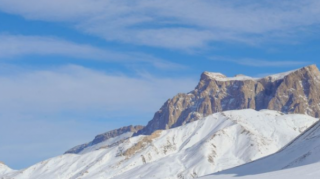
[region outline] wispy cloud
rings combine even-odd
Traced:
[[[173,69],[186,68],[182,65],[178,64],[167,61],[147,54],[134,52],[123,52],[111,51],[107,49],[86,44],[80,44],[69,41],[62,39],[53,37],[33,36],[9,35],[0,35],[0,59],[8,59],[12,57],[15,57],[31,55],[57,55],[78,58],[76,59],[98,60],[108,62],[114,62],[123,64],[127,65],[131,63],[141,64],[142,63],[149,64],[157,68],[164,69]]]
[[[80,66],[71,65],[51,70],[41,70],[29,72],[20,72],[12,74],[1,74],[0,81],[1,86],[0,91],[1,96],[0,107],[3,111],[13,110],[14,111],[38,111],[38,107],[42,108],[40,111],[55,111],[63,109],[78,110],[91,109],[95,108],[100,109],[106,109],[112,111],[126,108],[149,111],[155,109],[165,99],[179,91],[183,91],[191,89],[195,86],[195,81],[184,79],[164,79],[147,76],[142,76],[135,78],[122,75],[114,75],[88,69]]]
[[[52,21],[66,21],[75,24],[76,28],[84,32],[96,35],[111,41],[117,41],[134,44],[161,47],[175,49],[185,49],[202,48],[213,42],[238,42],[251,44],[258,43],[265,41],[284,39],[289,40],[294,39],[298,32],[305,29],[312,28],[320,23],[320,2],[316,0],[309,0],[305,1],[297,0],[286,0],[279,2],[245,0],[243,1],[228,1],[216,0],[212,1],[198,0],[181,0],[171,1],[153,0],[155,1],[143,0],[133,2],[129,0],[120,1],[114,0],[107,1],[101,0],[92,1],[88,0],[71,0],[67,1],[59,0],[54,1],[46,0],[31,0],[27,2],[22,0],[0,0],[0,10],[10,13],[19,14],[29,19],[45,20]]]
[[[61,55],[82,58],[101,59],[105,59],[111,61],[117,59],[117,60],[126,58],[118,54],[94,47],[90,45],[83,44],[79,44],[68,41],[61,39],[50,37],[32,36],[28,36],[0,35],[0,58],[6,58],[14,56],[33,55]]]
[[[294,61],[270,60],[252,59],[246,58],[242,59],[232,59],[221,57],[212,57],[209,59],[217,61],[230,62],[235,63],[240,65],[258,67],[280,67],[297,66],[301,66],[310,64],[310,62],[306,61]]]

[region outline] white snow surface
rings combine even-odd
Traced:
[[[220,81],[236,81],[251,80],[255,80],[258,78],[254,78],[247,76],[242,75],[233,77],[227,77],[224,75],[220,73],[210,72],[204,72],[207,76],[213,79]]]
[[[156,132],[150,136],[138,136],[123,140],[119,140],[113,145],[106,140],[107,147],[100,144],[100,147],[93,147],[80,154],[67,154],[46,160],[21,171],[14,171],[7,173],[0,173],[0,177],[6,178],[25,179],[55,179],[59,178],[66,179],[128,179],[148,178],[171,179],[189,179],[203,176],[247,163],[274,153],[286,145],[318,120],[309,116],[296,114],[286,115],[279,112],[267,110],[257,111],[249,109],[230,111],[213,114],[200,120],[175,128]]]
[[[2,163],[0,161],[0,176],[3,175],[7,174],[8,173],[12,172],[14,171]]]
[[[278,152],[274,154],[251,163],[218,173],[203,177],[203,179],[231,179],[229,178],[250,179],[256,178],[263,179],[283,179],[287,178],[294,179],[313,179],[320,178],[320,134],[320,122],[318,122],[309,129],[295,140]]]
[[[199,179],[319,179],[320,177],[320,172],[319,167],[320,169],[320,163],[313,163],[313,164],[301,166],[296,168],[285,169],[273,171],[270,172],[251,175],[250,174],[242,176],[226,174],[216,175],[212,175],[204,177],[200,177]]]
[[[100,148],[114,144],[115,144],[120,141],[130,138],[133,134],[133,132],[129,132],[122,134],[113,138],[111,138],[105,141],[99,143],[95,145],[89,146],[85,148],[80,152],[79,153],[79,154],[83,154],[89,152],[100,149]]]

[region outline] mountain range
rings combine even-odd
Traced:
[[[254,78],[242,75],[229,78],[219,73],[204,72],[194,90],[185,94],[179,94],[168,100],[164,104],[155,114],[152,120],[145,126],[128,126],[113,130],[96,136],[93,141],[77,146],[69,150],[63,155],[52,158],[22,170],[14,171],[0,162],[0,178],[8,179],[41,178],[66,178],[70,179],[91,178],[117,179],[126,178],[142,178],[185,179],[202,177],[206,178],[233,178],[234,176],[248,178],[258,175],[267,178],[279,171],[279,177],[284,176],[283,172],[311,164],[315,166],[320,159],[317,155],[320,144],[317,139],[320,133],[320,123],[317,118],[320,114],[320,72],[314,64],[300,69],[261,78]]]

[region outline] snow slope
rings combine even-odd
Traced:
[[[97,150],[105,146],[113,145],[123,141],[129,138],[133,135],[133,132],[127,132],[125,133],[120,135],[109,139],[100,143],[94,144],[96,145],[89,146],[85,148],[81,151],[78,153],[81,154],[87,153],[92,151]]]
[[[76,154],[81,153],[85,153],[85,151],[91,151],[91,150],[100,148],[100,146],[103,146],[111,144],[117,142],[121,140],[124,140],[133,136],[133,134],[142,129],[145,126],[135,126],[129,125],[131,126],[127,126],[112,130],[98,135],[90,142],[79,145],[72,148],[65,152],[66,153],[71,153]]]
[[[12,172],[14,171],[1,162],[0,163],[0,176],[3,175],[7,174],[8,173]]]
[[[302,166],[295,168],[286,169],[264,173],[257,174],[253,175],[249,175],[239,176],[227,174],[216,175],[212,175],[204,177],[198,178],[201,179],[316,179],[320,178],[320,172],[319,167],[320,169],[320,163],[313,163],[313,164]]]
[[[320,178],[320,174],[319,170],[320,166],[320,122],[317,122],[308,130],[287,146],[280,151],[274,154],[254,162],[219,173],[205,178],[217,178],[226,179],[231,178],[235,175],[237,178],[241,178],[248,179],[253,177],[249,175],[253,175],[259,178],[267,178],[271,175],[273,179],[288,178]]]
[[[65,179],[93,179],[122,179],[126,178],[135,179],[141,178],[182,179],[194,178],[237,166],[260,158],[276,152],[291,141],[318,120],[308,116],[296,114],[288,115],[273,111],[268,110],[256,111],[249,109],[246,110],[230,111],[214,114],[200,120],[170,130],[156,131],[149,136],[142,135],[123,140],[113,139],[115,143],[106,140],[104,144],[100,143],[99,146],[88,148],[80,154],[67,154],[52,158],[32,166],[24,170],[11,172],[6,174],[0,174],[0,177],[11,177],[17,179],[52,179],[60,178]]]

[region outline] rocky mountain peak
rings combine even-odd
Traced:
[[[306,66],[298,70],[306,70],[312,72],[319,72],[319,70],[315,64],[311,64],[313,65]]]
[[[144,134],[150,134],[156,130],[176,127],[199,119],[214,113],[222,111],[242,109],[246,109],[250,108],[255,110],[268,109],[279,111],[286,113],[297,113],[306,114],[315,117],[319,117],[320,113],[320,73],[316,65],[310,65],[300,69],[278,74],[268,76],[261,78],[254,78],[242,75],[238,75],[234,77],[227,77],[220,73],[202,72],[200,81],[194,90],[186,94],[181,93],[166,101],[159,111],[156,112],[153,118],[146,127],[136,133],[135,135]]]
[[[200,81],[203,80],[207,80],[218,79],[222,79],[227,78],[226,76],[220,73],[214,73],[206,71],[202,73],[201,76]]]

